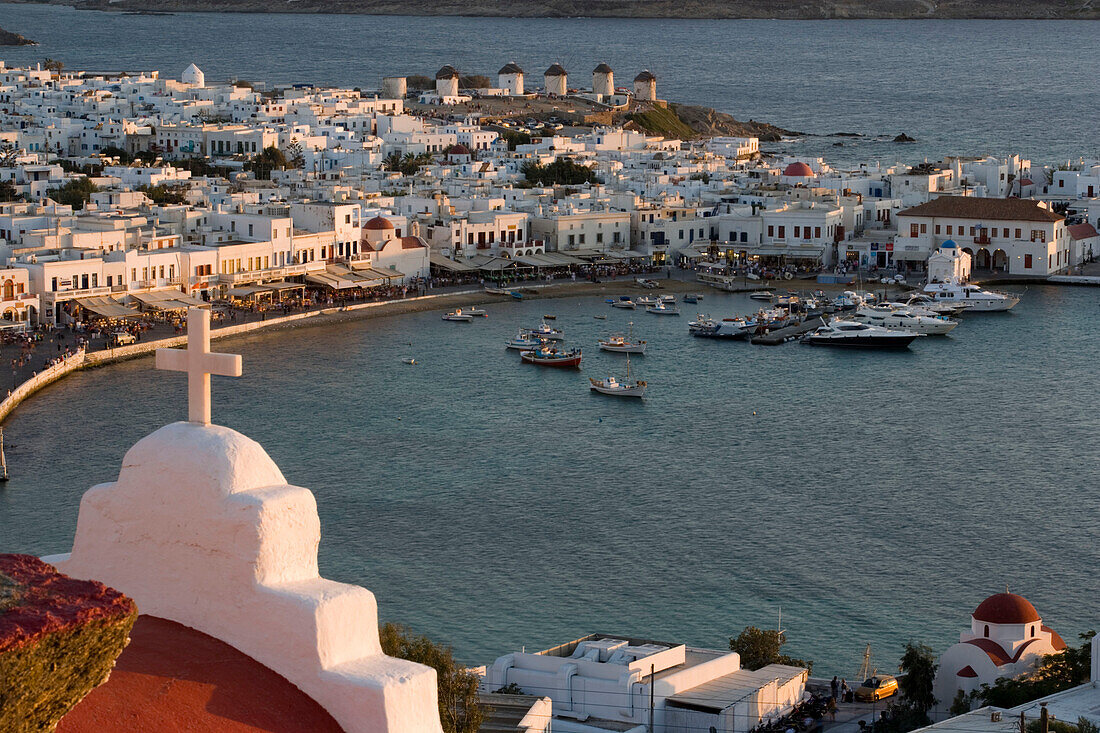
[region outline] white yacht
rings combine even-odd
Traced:
[[[801,337],[803,343],[819,346],[882,349],[905,349],[919,334],[908,331],[894,330],[849,320],[834,320]]]
[[[851,319],[868,324],[893,329],[899,329],[925,335],[942,335],[948,333],[958,325],[958,321],[953,320],[940,316],[918,315],[907,309],[882,305],[878,306],[864,306],[856,311]]]
[[[966,305],[967,311],[980,312],[991,312],[1006,311],[1014,307],[1021,299],[1016,295],[985,290],[976,285],[959,283],[952,281],[927,283],[924,288],[924,293],[931,295],[937,303],[962,303]]]

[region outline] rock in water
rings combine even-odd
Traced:
[[[907,143],[916,142],[916,139],[911,137],[904,133],[901,133],[895,137],[893,141],[897,143]]]
[[[39,45],[34,41],[20,35],[0,28],[0,46],[14,46]]]
[[[129,633],[138,615],[136,606],[130,598],[98,582],[72,579],[32,555],[0,554],[0,729],[6,733],[24,733],[54,730],[60,719],[93,689],[107,680],[117,658],[128,642]]]

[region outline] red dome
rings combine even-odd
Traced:
[[[447,152],[450,155],[470,155],[471,153],[468,147],[460,143],[456,143],[449,148]]]
[[[812,169],[806,163],[800,162],[795,162],[787,166],[783,173],[784,176],[797,177],[812,177],[815,175]]]
[[[394,230],[395,228],[391,222],[381,216],[377,216],[365,222],[364,229],[369,230]]]
[[[1016,594],[1006,592],[993,595],[989,597],[980,604],[972,615],[978,621],[996,624],[1024,624],[1039,621],[1040,617],[1033,605],[1023,597]]]

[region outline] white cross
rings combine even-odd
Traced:
[[[188,309],[187,350],[161,348],[156,350],[155,367],[159,369],[188,372],[188,394],[189,422],[205,425],[211,425],[211,404],[210,375],[242,376],[242,359],[240,355],[216,353],[210,353],[210,310],[192,307]]]

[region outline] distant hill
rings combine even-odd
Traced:
[[[881,18],[885,19],[970,18],[995,19],[1100,19],[1100,2],[1092,0],[893,0],[49,0],[56,3],[91,9],[134,11],[310,12],[372,14],[537,17],[736,18],[828,19]]]

